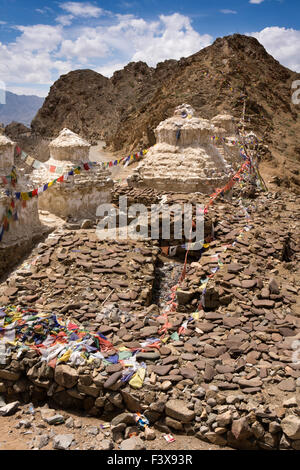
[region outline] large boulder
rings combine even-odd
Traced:
[[[233,421],[231,431],[237,441],[242,441],[249,438],[252,434],[247,419],[244,417]]]
[[[0,416],[10,416],[14,414],[17,410],[20,404],[17,400],[16,402],[10,403],[4,406],[0,407]]]
[[[78,374],[76,370],[67,365],[60,365],[56,367],[55,372],[54,378],[56,383],[66,388],[72,388],[77,384],[78,378]]]
[[[193,298],[195,294],[193,291],[176,290],[177,301],[179,305],[185,305],[189,303]]]
[[[120,445],[120,450],[124,451],[137,450],[144,450],[146,449],[145,445],[142,440],[138,437],[133,436],[133,437],[130,438],[123,441]]]
[[[20,373],[12,371],[5,369],[0,369],[0,379],[12,381],[17,381],[20,377]]]
[[[185,402],[181,400],[170,400],[166,403],[165,408],[165,412],[167,416],[168,416],[184,423],[187,423],[193,420],[195,416],[195,413],[187,407]]]
[[[63,435],[58,435],[54,436],[53,441],[53,449],[62,450],[68,450],[72,443],[74,439],[74,435],[72,434],[65,434]]]

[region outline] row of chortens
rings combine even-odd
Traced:
[[[185,193],[198,192],[209,195],[217,187],[223,186],[226,182],[234,164],[240,160],[238,147],[231,144],[230,140],[234,141],[237,139],[232,116],[226,114],[217,116],[211,120],[196,117],[194,109],[186,103],[176,108],[173,116],[160,123],[155,131],[156,143],[148,152],[147,157],[140,164],[129,180],[130,186],[149,186],[162,191],[170,188],[172,191]],[[217,147],[212,141],[213,137],[228,138],[228,150],[225,155],[222,146]]]

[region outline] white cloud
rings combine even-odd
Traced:
[[[169,59],[178,59],[182,57],[191,55],[212,42],[213,38],[208,34],[201,35],[193,29],[190,19],[186,16],[176,13],[172,15],[162,15],[155,21],[150,21],[131,15],[114,15],[110,12],[103,13],[105,20],[97,23],[94,27],[86,26],[84,20],[75,26],[69,27],[74,16],[97,16],[102,14],[102,10],[89,3],[66,2],[60,5],[68,13],[57,18],[58,25],[40,24],[29,26],[18,25],[13,28],[17,31],[16,40],[4,44],[0,42],[0,77],[8,86],[13,84],[14,90],[21,89],[30,91],[33,86],[49,85],[61,75],[78,68],[91,68],[107,76],[111,76],[114,71],[122,69],[128,62],[143,60],[153,67],[157,62]]]
[[[63,37],[62,34],[62,30],[60,26],[38,25],[34,25],[32,26],[15,26],[16,29],[22,32],[22,35],[16,39],[16,44],[19,46],[20,50],[26,50],[33,51],[37,50],[46,51],[51,51],[55,50],[60,43]]]
[[[249,3],[252,4],[260,4],[265,0],[250,0]]]
[[[193,29],[189,18],[180,14],[176,13],[170,16],[160,15],[160,23],[157,24],[156,31],[146,35],[147,40],[145,42],[145,37],[138,35],[135,39],[136,52],[133,54],[132,61],[142,60],[153,66],[159,62],[168,59],[179,59],[190,55],[197,52],[212,43],[213,37],[207,34],[201,35]]]
[[[63,26],[69,26],[74,18],[74,16],[72,15],[61,15],[56,18],[56,22],[62,25]]]
[[[20,83],[51,84],[58,74],[66,73],[72,69],[71,63],[56,57],[55,53],[63,37],[61,28],[47,25],[36,25],[32,26],[18,26],[14,27],[22,34],[16,38],[15,42],[4,44],[0,42],[0,74],[1,80],[7,83]]]
[[[4,21],[0,21],[0,25],[4,25],[8,23]]]
[[[80,61],[84,63],[90,58],[106,58],[109,54],[109,47],[105,40],[105,36],[101,34],[100,30],[98,34],[96,29],[90,28],[85,28],[81,33],[81,35],[74,41],[68,39],[64,40],[61,44],[60,55],[67,58],[75,58]]]
[[[268,27],[259,32],[245,33],[256,38],[274,58],[284,65],[292,70],[300,73],[300,56],[299,52],[300,36],[300,31],[296,29],[273,26],[275,27]]]
[[[52,58],[49,52],[40,51],[36,53],[27,50],[19,50],[15,45],[12,47],[7,47],[0,43],[0,75],[1,79],[8,84],[12,82],[24,84],[25,83],[50,84],[61,74],[66,73],[72,69],[72,64],[65,61],[57,60]]]
[[[123,69],[127,64],[127,62],[120,63],[116,63],[115,62],[111,63],[107,63],[106,65],[96,68],[95,71],[109,78],[112,76],[115,71],[118,71]]]
[[[33,95],[41,97],[46,97],[49,91],[49,86],[39,87],[28,85],[27,87],[21,86],[9,86],[9,89],[6,91],[9,91],[18,95],[24,95],[31,96]]]
[[[64,2],[59,5],[61,9],[65,11],[68,14],[60,15],[55,19],[58,23],[64,26],[69,26],[75,18],[97,18],[102,15],[110,12],[106,12],[101,8],[96,6],[88,2]]]
[[[221,9],[220,12],[224,14],[237,14],[237,11],[229,9]]]
[[[103,12],[103,9],[91,4],[92,3],[86,2],[66,2],[59,4],[61,8],[74,16],[88,18],[88,17],[92,17],[96,18],[100,16]]]
[[[116,15],[113,25],[91,28],[87,27],[79,29],[75,39],[66,38],[62,41],[59,55],[71,59],[84,63],[91,59],[97,60],[107,58],[110,71],[114,63],[123,63],[142,60],[152,66],[165,59],[178,59],[192,54],[211,43],[213,38],[209,35],[201,35],[194,30],[188,17],[176,13],[169,16],[161,15],[158,21],[148,22],[141,18],[137,18],[132,15]],[[125,60],[113,60],[114,56]]]
[[[52,8],[46,6],[40,9],[41,8],[37,8],[35,11],[39,13],[45,15],[43,14],[51,13],[53,12]]]
[[[208,34],[201,34],[193,28],[190,18],[181,14],[162,15],[154,20],[149,20],[133,15],[114,15],[109,12],[103,13],[103,17],[97,21],[93,27],[83,20],[69,27],[73,17],[72,9],[77,15],[83,14],[81,5],[91,6],[97,10],[89,10],[89,15],[100,15],[99,8],[91,4],[76,3],[76,9],[71,6],[76,2],[68,2],[63,4],[68,14],[61,15],[59,24],[53,26],[44,24],[29,26],[15,26],[18,35],[14,41],[4,44],[0,42],[0,79],[10,85],[26,88],[35,85],[49,85],[61,75],[78,68],[91,68],[106,76],[111,76],[114,71],[122,69],[128,62],[141,60],[154,67],[158,62],[168,59],[178,59],[195,53],[213,42],[213,37]],[[293,70],[300,71],[299,45],[300,41],[300,31],[272,26],[257,32],[245,33],[257,38],[276,59]]]

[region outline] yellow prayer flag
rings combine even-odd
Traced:
[[[127,348],[127,347],[123,346],[117,349],[121,352],[130,350]]]
[[[33,160],[35,159],[29,156],[27,156],[26,163],[27,164],[30,166],[34,163],[35,160]]]
[[[146,370],[143,368],[139,368],[135,374],[129,382],[129,384],[132,388],[137,389],[138,389],[142,388],[146,373]]]
[[[206,287],[208,282],[205,283],[200,286],[199,287],[199,291],[202,292]]]
[[[64,355],[60,357],[57,362],[59,363],[62,362],[67,362],[70,358],[72,352],[71,349],[67,351],[63,354]]]
[[[25,201],[28,201],[30,198],[28,194],[29,193],[23,192],[21,194],[21,199]]]

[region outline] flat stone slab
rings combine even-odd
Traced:
[[[130,438],[123,441],[120,445],[120,450],[124,451],[137,450],[145,450],[145,445],[142,440],[138,437],[133,436],[133,437]]]
[[[182,400],[170,400],[166,403],[165,408],[165,412],[167,416],[168,416],[184,423],[188,423],[194,419],[195,415],[194,411],[191,410],[187,408],[186,403]]]
[[[256,280],[243,280],[241,283],[241,285],[243,288],[250,289],[254,288],[256,286],[257,282]]]
[[[56,435],[53,439],[53,448],[59,450],[68,450],[72,443],[74,439],[74,435],[72,434],[66,434],[62,435]]]
[[[172,365],[167,365],[163,366],[157,366],[153,367],[153,372],[161,376],[165,376],[168,375],[168,374],[173,367]]]
[[[271,300],[263,299],[254,299],[252,303],[257,308],[273,308],[275,305],[275,301]]]
[[[244,266],[240,264],[236,263],[232,263],[232,264],[227,265],[227,272],[230,273],[238,273],[244,269]]]
[[[258,378],[254,378],[252,379],[248,379],[250,380],[244,379],[240,379],[238,382],[241,387],[258,387],[262,386],[262,380]]]
[[[11,403],[4,406],[0,408],[0,416],[9,416],[14,414],[17,410],[20,404],[21,403],[17,401],[12,403]]]
[[[295,440],[299,440],[300,438],[300,417],[293,415],[288,415],[281,421],[281,425],[284,433],[291,439]]]
[[[150,360],[156,360],[160,358],[160,354],[158,352],[154,351],[155,352],[141,352],[136,355],[137,360],[141,359]]]
[[[115,372],[108,378],[104,384],[104,388],[109,388],[115,384],[122,376],[122,372]]]
[[[58,414],[50,417],[46,417],[44,420],[50,425],[59,425],[64,423],[65,421],[64,417],[61,415]]]
[[[293,378],[289,378],[287,379],[282,381],[278,384],[278,388],[283,391],[292,392],[294,392],[296,389],[296,384],[294,379]]]

